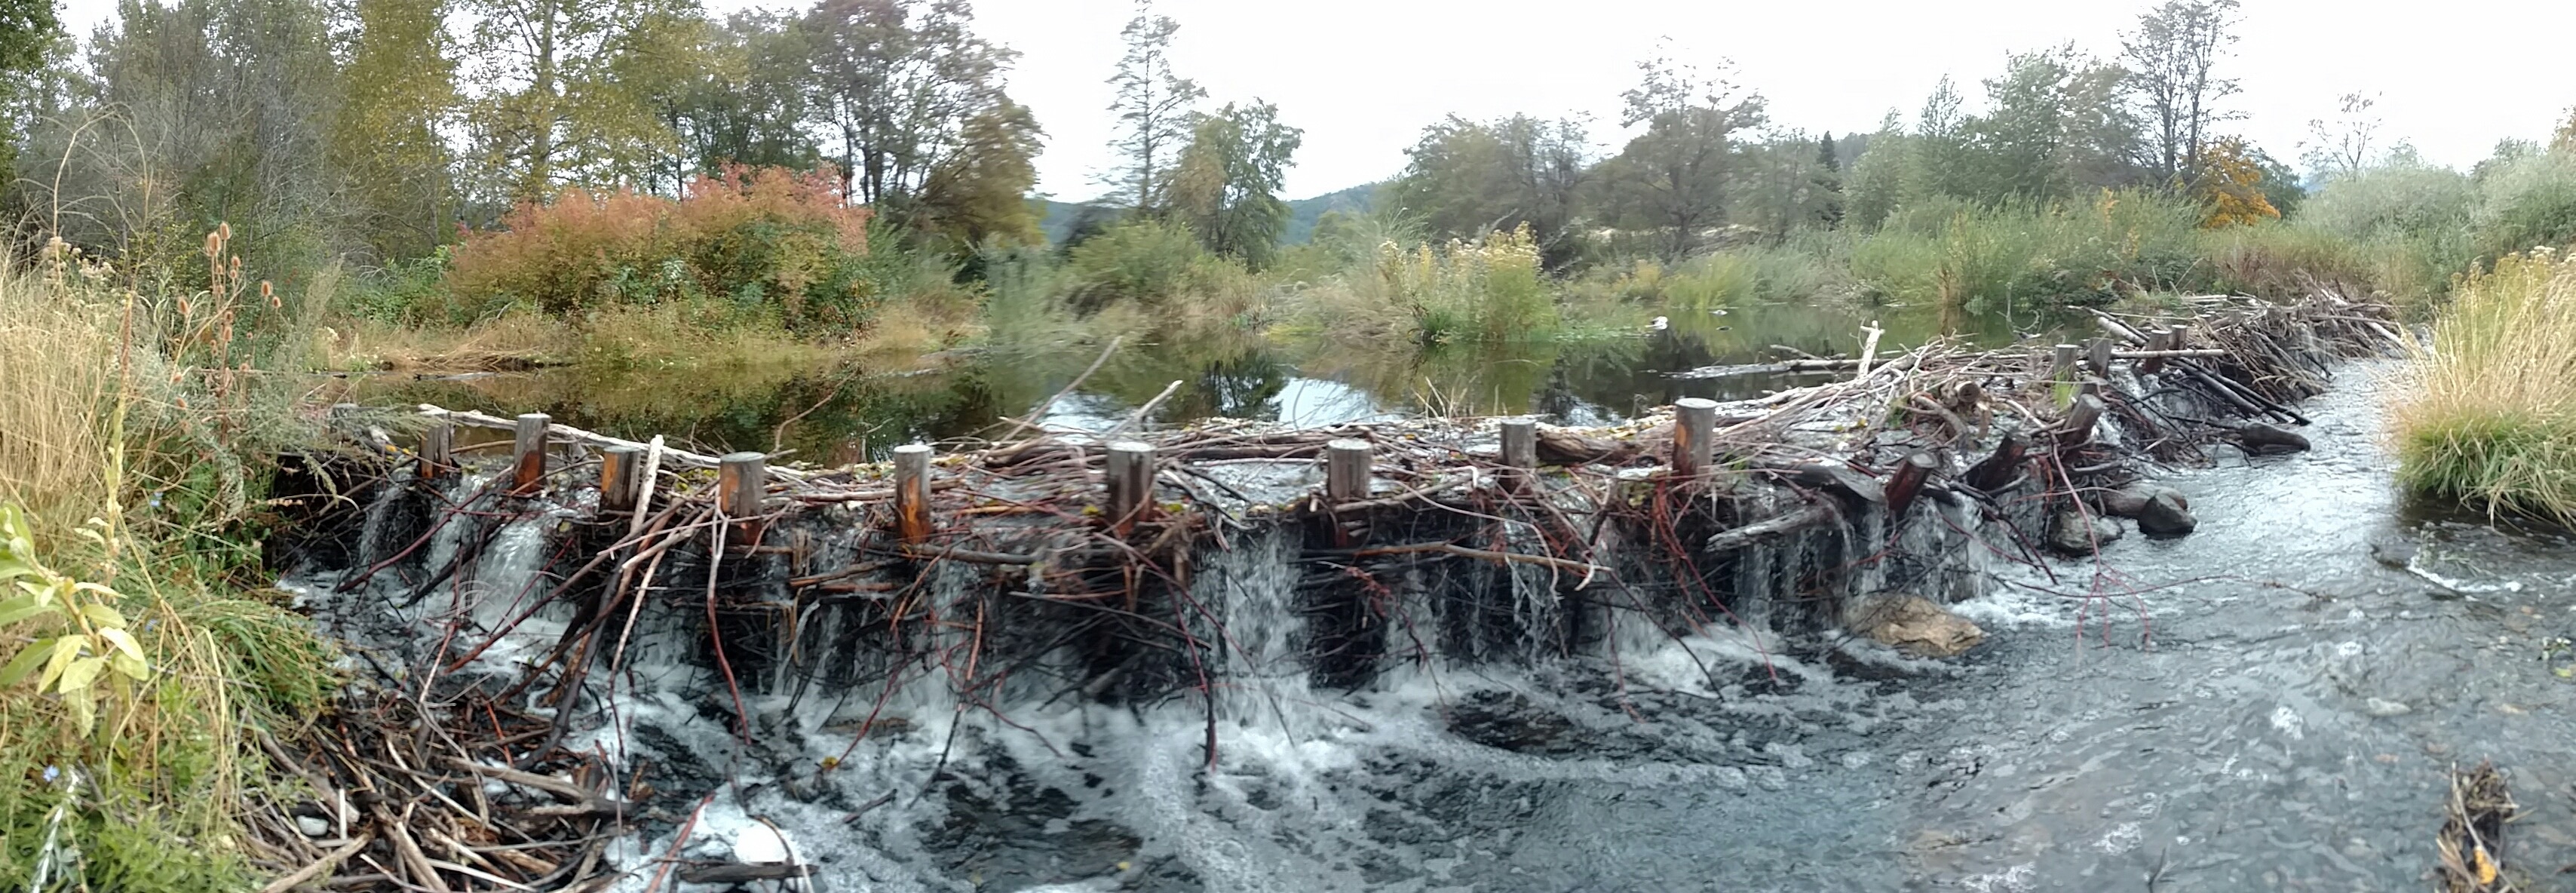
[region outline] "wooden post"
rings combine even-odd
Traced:
[[[2069,410],[2066,427],[2060,438],[2061,446],[2076,446],[2092,439],[2094,429],[2099,419],[2106,409],[2104,401],[2098,395],[2086,394],[2078,397]]]
[[[2078,345],[2068,344],[2058,344],[2053,347],[2049,377],[2052,382],[2065,380],[2075,364],[2077,356],[2081,349]]]
[[[544,474],[546,464],[547,430],[550,423],[550,417],[543,413],[528,413],[517,416],[514,443],[514,468],[513,491],[522,494],[532,491]]]
[[[1708,470],[1714,462],[1714,433],[1717,402],[1702,398],[1683,398],[1675,402],[1676,418],[1672,464],[1673,473],[1683,476],[1693,476]]]
[[[1503,465],[1517,469],[1533,469],[1537,467],[1536,421],[1528,418],[1503,419],[1499,425],[1500,441],[1500,460]]]
[[[453,469],[453,446],[456,427],[452,421],[440,420],[423,432],[422,443],[418,456],[417,476],[427,478],[443,474]]]
[[[2159,328],[2149,333],[2146,349],[2151,353],[2170,350],[2173,334],[2171,330]],[[2136,371],[2141,374],[2154,374],[2161,370],[2166,359],[2161,356],[2148,356],[2140,359],[2136,366]]]
[[[930,535],[931,525],[928,513],[930,464],[934,449],[926,444],[915,443],[894,447],[895,509],[898,534],[905,542],[917,544],[926,541]]]
[[[1884,491],[1887,499],[1888,517],[1891,522],[1903,517],[1938,464],[1937,460],[1928,452],[1917,450],[1905,457],[1892,473]]]
[[[1365,500],[1371,491],[1372,447],[1367,441],[1352,439],[1334,439],[1326,445],[1326,498],[1328,503],[1335,506]]]
[[[2105,337],[2092,339],[2088,344],[2088,354],[2087,361],[2094,373],[2107,379],[2110,374],[2110,366],[2114,344],[2111,339]]]
[[[763,505],[767,480],[764,454],[746,451],[727,454],[719,458],[718,503],[724,517],[738,521],[759,517],[764,513]]]
[[[1152,513],[1153,482],[1155,475],[1155,448],[1147,443],[1121,440],[1107,445],[1107,467],[1108,515],[1113,529],[1123,534],[1137,522],[1149,518]]]
[[[1970,468],[1964,480],[1971,487],[1991,494],[2023,477],[2021,469],[2028,443],[2018,434],[2006,434],[1993,453]]]
[[[641,490],[641,468],[644,450],[638,447],[626,446],[611,446],[603,450],[599,486],[601,510],[605,512],[627,512],[636,509]]]

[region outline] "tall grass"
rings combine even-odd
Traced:
[[[249,736],[262,727],[284,734],[319,710],[331,684],[330,653],[302,619],[240,584],[248,554],[238,530],[257,512],[258,481],[239,457],[265,435],[282,436],[278,411],[233,373],[173,362],[172,356],[220,356],[235,346],[230,324],[244,315],[227,294],[223,262],[209,291],[137,297],[105,271],[53,254],[31,275],[0,266],[0,503],[32,511],[32,559],[70,578],[109,587],[117,607],[144,651],[148,674],[106,697],[92,725],[67,697],[41,693],[28,681],[0,688],[0,887],[25,888],[40,871],[52,878],[47,889],[170,891],[245,888],[253,874],[234,816],[265,773]],[[66,618],[48,612],[0,627],[0,653],[15,655],[35,642],[72,631]]]
[[[2400,462],[2399,479],[2418,492],[2459,502],[2492,514],[2523,514],[2576,524],[2576,262],[2546,250],[2502,257],[2491,270],[2465,275],[2454,290],[2453,301],[2434,326],[2432,342],[2413,359],[2409,384],[2396,400],[2393,412]]]

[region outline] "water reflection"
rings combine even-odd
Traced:
[[[1460,415],[1536,414],[1563,424],[1603,424],[1623,420],[1686,396],[1739,400],[1814,381],[1813,376],[1762,375],[1676,380],[1670,373],[1708,366],[1766,362],[1800,354],[1856,355],[1867,324],[1883,328],[1882,352],[1948,337],[1987,347],[2008,344],[2051,323],[2003,316],[1948,318],[1931,306],[1848,307],[1774,304],[1690,312],[1661,330],[1580,342],[1482,346],[1312,342],[1284,346],[1241,331],[1206,342],[1127,343],[1083,378],[1099,355],[1096,346],[999,347],[904,362],[870,362],[834,368],[755,367],[672,371],[567,368],[453,379],[376,378],[355,383],[351,398],[378,403],[427,402],[507,413],[544,411],[564,423],[635,439],[659,433],[701,450],[792,450],[801,458],[834,463],[883,457],[892,446],[910,441],[985,436],[1081,379],[1080,386],[1050,407],[1042,424],[1098,432],[1116,427],[1175,382],[1181,383],[1153,415],[1163,425],[1219,417],[1270,420],[1317,426],[1426,413]]]

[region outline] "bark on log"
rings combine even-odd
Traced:
[[[1918,450],[1910,454],[1898,464],[1885,488],[1888,516],[1891,521],[1902,518],[1916,499],[1938,463],[1930,453]]]

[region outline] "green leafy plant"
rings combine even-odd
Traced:
[[[30,620],[51,619],[67,624],[61,633],[26,643],[0,672],[0,686],[16,685],[34,675],[38,692],[56,694],[72,717],[78,734],[86,736],[94,729],[102,701],[130,701],[134,684],[148,680],[152,674],[143,650],[115,603],[121,598],[115,590],[99,583],[80,581],[51,569],[37,559],[32,534],[21,511],[16,506],[0,506],[0,582],[10,583],[18,593],[0,601],[0,627]],[[93,525],[80,531],[104,543],[104,536]]]

